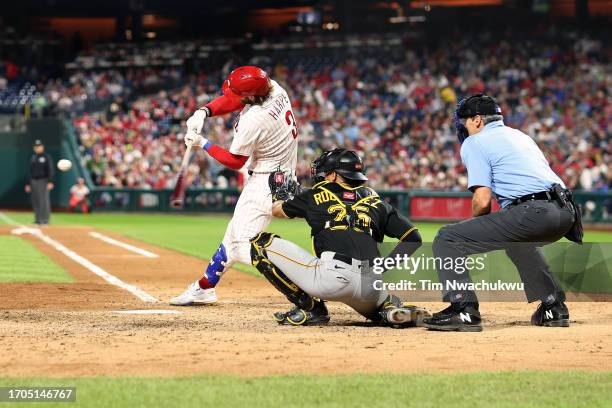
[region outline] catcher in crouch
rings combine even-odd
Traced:
[[[382,242],[385,235],[399,239],[403,244],[397,245],[391,256],[398,253],[411,255],[421,244],[422,240],[416,228],[393,207],[381,200],[375,191],[365,185],[367,178],[364,173],[362,159],[354,152],[338,148],[321,155],[311,166],[315,184],[312,189],[301,192],[299,186],[292,177],[287,177],[280,171],[270,174],[269,179],[273,202],[273,216],[280,218],[305,218],[311,228],[315,257],[294,243],[281,239],[278,235],[262,232],[251,240],[251,251],[252,263],[294,306],[290,311],[273,314],[280,325],[320,325],[328,323],[330,318],[324,300],[343,302],[376,323],[393,326],[417,326],[426,314],[425,310],[414,306],[403,306],[399,297],[374,289],[373,282],[380,278],[369,269],[373,259],[380,256],[377,243]]]

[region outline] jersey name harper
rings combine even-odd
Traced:
[[[243,109],[234,128],[234,137],[230,149],[231,153],[250,157],[247,169],[257,173],[265,173],[274,171],[280,166],[282,170],[294,172],[297,161],[297,143],[298,129],[291,106],[290,100],[285,90],[275,81],[271,81],[272,87],[270,97],[261,105],[249,105]]]
[[[268,111],[268,113],[274,120],[278,120],[281,114],[284,110],[286,106],[290,107],[290,103],[289,99],[287,95],[282,93],[276,97],[273,102],[272,107]]]

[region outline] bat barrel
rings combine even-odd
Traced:
[[[172,199],[170,202],[170,206],[173,208],[182,208],[184,203],[184,200],[182,199]]]

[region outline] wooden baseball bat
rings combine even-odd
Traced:
[[[179,171],[176,183],[173,192],[171,196],[170,203],[171,207],[176,208],[182,208],[184,204],[184,200],[186,185],[184,179],[190,159],[192,147],[192,144],[188,144],[186,148]]]

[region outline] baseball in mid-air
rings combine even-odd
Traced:
[[[64,171],[65,172],[71,169],[72,165],[71,161],[67,159],[62,159],[58,161],[57,166],[60,171]]]

